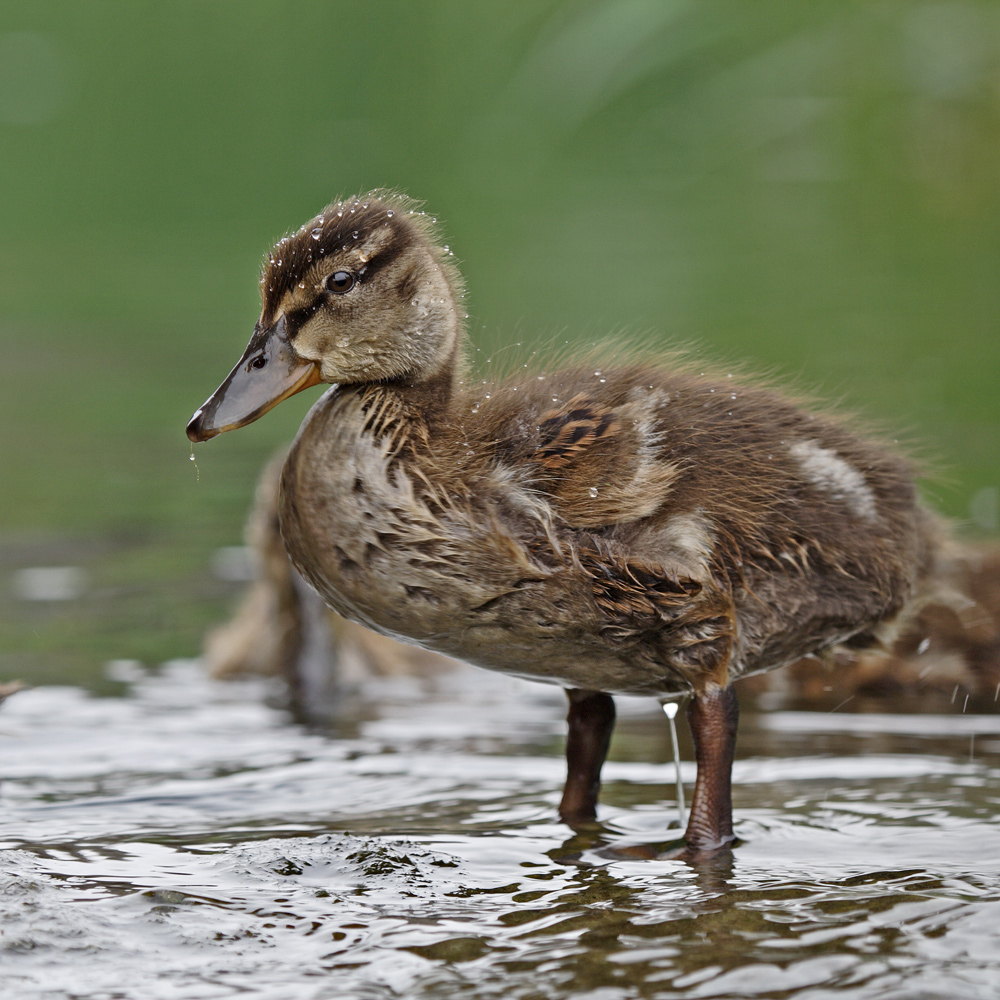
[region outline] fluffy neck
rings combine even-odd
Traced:
[[[458,330],[448,355],[433,372],[410,376],[388,382],[387,386],[403,398],[411,412],[420,416],[429,427],[440,424],[448,413],[459,390],[463,370],[462,347],[463,333]]]
[[[447,411],[458,389],[463,372],[466,337],[458,293],[447,269],[437,260],[427,270],[419,291],[411,302],[412,314],[404,332],[415,364],[404,376],[390,380],[390,384],[405,397],[408,403],[430,419]]]

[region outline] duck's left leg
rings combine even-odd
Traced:
[[[579,689],[568,689],[569,706],[567,721],[569,726],[566,746],[567,776],[559,811],[562,820],[572,826],[595,820],[601,769],[607,754],[615,721],[615,707],[611,696],[603,692]]]
[[[696,781],[685,838],[689,852],[706,853],[725,847],[735,839],[732,827],[731,776],[739,713],[738,698],[730,683],[726,687],[712,686],[693,697],[687,709],[687,717],[694,744],[697,769]]]

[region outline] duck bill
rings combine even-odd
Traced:
[[[195,413],[187,426],[187,435],[192,442],[203,442],[217,435],[253,422],[286,398],[321,381],[319,366],[312,362],[304,361],[295,354],[288,339],[286,323],[283,316],[274,326],[266,329],[256,329],[242,358],[215,392]]]

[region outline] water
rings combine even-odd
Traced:
[[[265,684],[212,684],[189,662],[177,662],[155,677],[136,671],[128,698],[98,698],[66,686],[18,693],[0,711],[5,780],[0,791],[0,964],[5,996],[24,998],[356,998],[433,997],[514,998],[764,997],[995,998],[1000,992],[1000,835],[1000,716],[919,716],[744,712],[735,781],[738,848],[730,855],[700,864],[644,859],[641,845],[667,842],[677,831],[668,727],[656,702],[619,699],[619,725],[602,795],[601,826],[577,836],[554,819],[561,783],[562,697],[558,691],[472,670],[434,680],[371,683],[350,700],[331,732],[309,731],[269,704]]]

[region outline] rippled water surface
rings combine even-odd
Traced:
[[[263,686],[208,683],[194,664],[177,662],[158,675],[137,678],[127,698],[96,698],[74,688],[41,688],[20,693],[0,709],[4,778],[0,798],[0,962],[4,995],[18,998],[411,997],[809,997],[1000,997],[1000,716],[943,715],[745,714],[734,781],[739,845],[732,855],[699,865],[641,857],[676,834],[668,735],[655,703],[619,699],[620,721],[602,796],[601,827],[577,836],[554,819],[561,782],[562,695],[557,691],[471,670],[430,682],[382,682],[359,693],[332,732],[308,731],[268,704]]]

